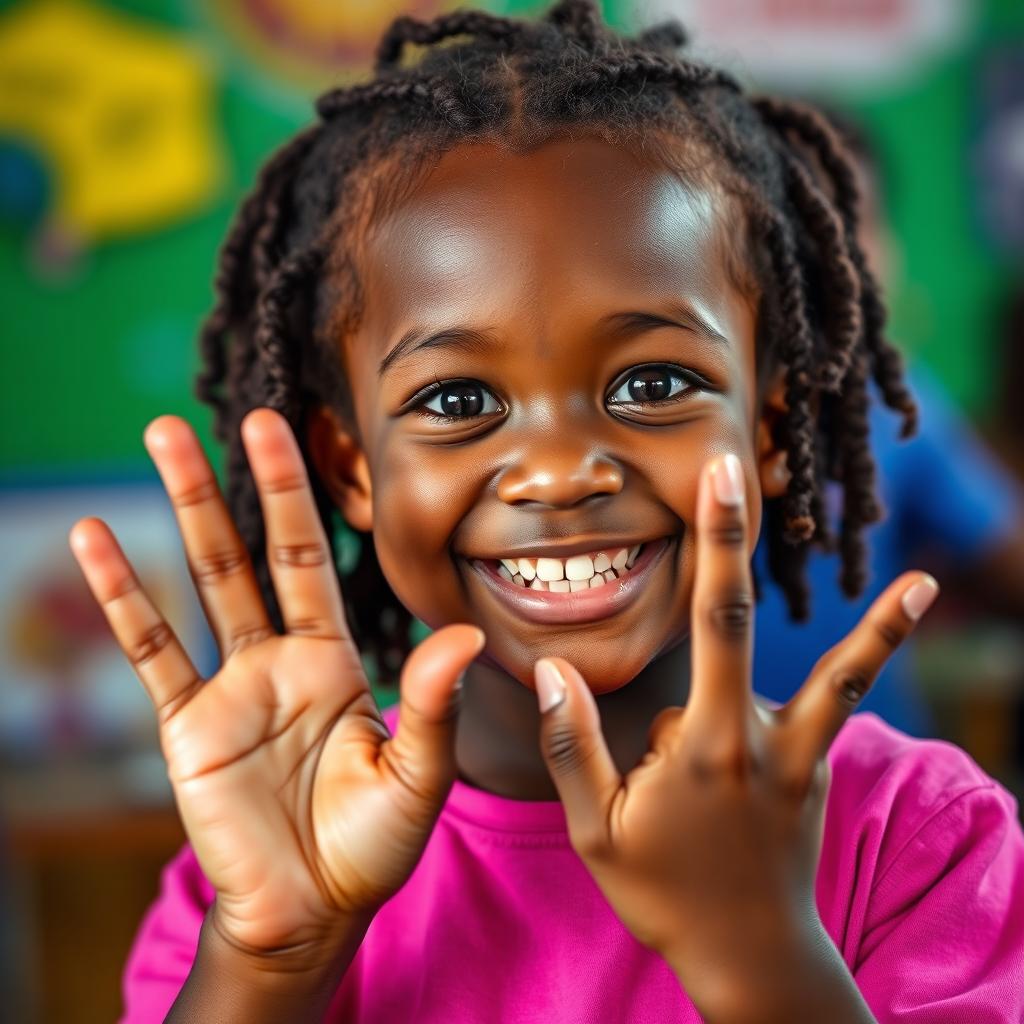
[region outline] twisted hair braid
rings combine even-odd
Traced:
[[[220,440],[227,440],[229,414],[222,388],[228,371],[227,352],[229,331],[239,320],[248,297],[245,287],[250,261],[256,261],[258,279],[265,278],[267,233],[276,223],[271,198],[289,181],[319,135],[319,127],[315,126],[301,133],[276,153],[263,167],[256,186],[243,202],[220,252],[214,285],[216,299],[215,306],[202,325],[199,338],[200,351],[204,366],[197,377],[195,385],[197,396],[212,407],[215,413],[214,429]]]
[[[853,357],[840,400],[841,412],[846,428],[840,438],[840,474],[843,484],[843,509],[839,543],[841,558],[840,583],[845,593],[852,598],[860,593],[866,581],[866,561],[862,528],[879,519],[881,512],[875,492],[875,466],[868,443],[868,400],[866,360],[861,352]]]
[[[844,589],[853,594],[864,582],[863,527],[878,515],[867,429],[867,380],[873,375],[887,404],[903,412],[905,430],[913,427],[914,405],[902,381],[900,358],[883,338],[884,306],[856,242],[857,192],[851,164],[830,126],[811,110],[766,97],[750,98],[730,74],[678,54],[687,37],[676,21],[655,26],[630,39],[603,26],[593,0],[560,0],[540,21],[519,21],[474,11],[454,11],[427,22],[397,18],[379,43],[371,81],[326,92],[316,100],[317,121],[271,156],[241,207],[219,254],[214,307],[201,328],[197,394],[214,408],[216,434],[227,443],[227,500],[249,551],[274,621],[281,622],[269,576],[259,501],[238,433],[241,420],[254,406],[269,405],[286,416],[303,449],[319,514],[336,555],[345,528],[305,449],[306,415],[324,405],[355,430],[338,340],[359,321],[362,297],[355,255],[360,237],[380,209],[455,144],[483,141],[522,149],[568,133],[584,131],[655,154],[668,168],[716,190],[749,248],[732,261],[758,300],[758,372],[784,370],[786,411],[777,424],[778,441],[787,451],[791,480],[783,497],[765,502],[769,573],[785,594],[793,617],[805,618],[810,600],[804,571],[810,546],[834,543],[822,495],[830,481],[843,487],[840,547]],[[409,648],[411,616],[392,593],[367,535],[343,590],[354,638],[383,681],[394,680]]]
[[[670,21],[654,25],[639,34],[637,38],[637,45],[642,49],[657,51],[668,51],[672,53],[687,46],[689,42],[689,36],[678,22]]]
[[[433,22],[425,23],[409,16],[399,16],[384,34],[377,48],[374,69],[377,75],[397,67],[401,62],[405,47],[410,43],[425,46],[459,35],[467,35],[502,43],[510,42],[518,37],[520,30],[516,22],[477,10],[461,10],[436,18]]]
[[[599,12],[595,4],[587,0],[564,0],[551,8],[547,16],[547,20],[561,29],[588,49],[593,50],[604,35]]]
[[[837,213],[814,182],[810,173],[795,156],[785,155],[784,165],[790,180],[789,193],[823,256],[825,272],[829,280],[826,292],[835,308],[835,349],[819,367],[819,382],[826,391],[837,392],[848,370],[853,351],[864,329],[861,305],[861,282],[853,264],[843,223]]]
[[[864,321],[864,339],[874,378],[888,406],[903,415],[901,437],[911,437],[917,429],[917,407],[903,379],[903,361],[899,351],[887,343],[884,336],[886,313],[880,290],[856,237],[856,226],[859,221],[860,192],[853,160],[826,117],[807,104],[771,97],[760,97],[753,101],[764,118],[781,132],[791,132],[810,148],[831,179],[835,192],[835,202],[844,224],[850,257],[862,283],[862,313]]]

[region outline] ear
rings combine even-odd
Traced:
[[[788,410],[785,400],[785,369],[781,368],[772,372],[761,403],[761,413],[757,428],[757,448],[758,470],[762,494],[766,498],[777,498],[785,493],[791,475],[787,467],[787,451],[777,443],[779,423]]]
[[[372,489],[367,459],[359,443],[351,432],[342,426],[333,412],[324,406],[320,406],[309,415],[307,430],[307,442],[309,453],[323,484],[350,527],[361,532],[371,532],[373,522]]]

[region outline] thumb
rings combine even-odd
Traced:
[[[561,658],[544,658],[535,664],[535,680],[541,714],[541,751],[565,810],[573,847],[582,855],[607,849],[612,841],[608,831],[609,808],[622,781],[605,742],[596,703],[582,676],[569,662]]]
[[[462,624],[445,627],[432,634],[414,649],[403,666],[400,682],[400,703],[397,727],[394,736],[382,745],[382,754],[392,762],[400,777],[415,794],[442,802],[455,775],[454,743],[463,674],[468,666],[484,647],[486,635],[478,627]]]

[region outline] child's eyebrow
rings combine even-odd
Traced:
[[[642,311],[627,311],[608,314],[598,321],[598,328],[611,329],[611,336],[618,337],[657,327],[675,327],[690,331],[709,341],[728,346],[728,339],[713,327],[688,304],[674,299],[658,305],[665,310],[665,314]],[[415,327],[407,331],[381,362],[378,369],[378,378],[382,377],[394,364],[420,350],[439,347],[475,354],[486,353],[497,345],[496,331],[488,328],[481,329],[462,326],[453,326],[439,331],[427,333],[424,329]]]
[[[419,350],[437,347],[447,347],[457,351],[472,353],[486,352],[498,343],[494,330],[455,326],[435,332],[427,333],[421,328],[412,328],[403,335],[401,339],[382,360],[378,369],[378,377],[382,377],[392,365]]]

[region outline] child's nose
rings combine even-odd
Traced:
[[[603,454],[594,453],[583,444],[574,443],[572,438],[554,439],[534,448],[502,472],[497,485],[497,495],[509,504],[530,501],[552,506],[571,506],[594,494],[615,494],[622,490],[624,477],[622,467],[613,459]]]

